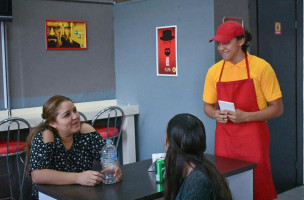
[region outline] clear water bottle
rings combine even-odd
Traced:
[[[117,151],[115,146],[113,145],[111,140],[107,138],[106,143],[102,148],[101,151],[101,161],[102,169],[105,170],[103,182],[105,184],[111,184],[116,183],[116,178],[114,175],[115,169],[117,166]]]

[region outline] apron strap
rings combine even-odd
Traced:
[[[225,60],[224,60],[221,71],[219,79],[219,82],[221,82],[221,79],[224,67],[225,63]]]
[[[250,78],[250,74],[248,60],[247,53],[245,53],[245,57],[247,72],[247,76],[249,80]]]
[[[247,72],[247,79],[250,79],[250,74],[248,60],[247,53],[245,53],[245,57]],[[221,71],[219,79],[219,82],[221,82],[221,80],[222,76],[225,63],[225,60],[224,60]]]

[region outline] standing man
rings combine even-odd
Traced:
[[[257,167],[254,172],[254,200],[268,200],[277,198],[275,189],[272,178],[269,153],[270,139],[269,129],[266,121],[279,116],[283,113],[283,108],[282,95],[278,81],[274,71],[270,64],[258,57],[251,55],[247,52],[248,43],[251,39],[251,35],[244,30],[240,23],[232,21],[227,21],[219,26],[215,36],[208,42],[216,41],[218,50],[223,59],[211,67],[206,75],[203,98],[204,102],[204,110],[207,115],[217,121],[215,140],[215,155],[251,161],[257,163]],[[218,107],[218,100],[226,101],[234,103],[235,111],[221,110]]]

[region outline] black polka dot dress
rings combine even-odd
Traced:
[[[100,160],[100,152],[102,147],[105,143],[104,139],[96,132],[97,131],[85,134],[78,133],[74,134],[72,147],[68,150],[66,149],[58,135],[54,134],[54,142],[45,143],[43,142],[42,131],[39,131],[35,136],[32,142],[29,171],[40,169],[51,169],[59,171],[68,172],[81,172],[93,169],[93,160]],[[32,199],[38,199],[38,193],[36,189],[36,186],[33,182],[32,193]]]

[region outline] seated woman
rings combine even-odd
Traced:
[[[204,125],[198,118],[190,114],[178,114],[169,121],[167,128],[167,133],[165,139],[165,145],[167,151],[165,160],[166,170],[166,179],[164,196],[166,200],[176,199],[177,200],[185,199],[190,200],[231,200],[232,198],[227,182],[223,176],[219,173],[215,167],[204,155],[206,148],[206,137]]]
[[[100,150],[105,143],[103,139],[90,124],[80,123],[80,116],[73,102],[67,97],[57,95],[52,97],[44,104],[42,116],[44,120],[33,132],[29,137],[27,144],[28,156],[30,161],[27,169],[31,176],[33,182],[32,199],[38,199],[38,194],[35,188],[36,184],[50,184],[59,185],[78,184],[88,186],[95,186],[103,181],[104,171],[93,171],[93,160],[100,160]],[[120,167],[116,167],[114,177],[121,182],[122,174]]]

